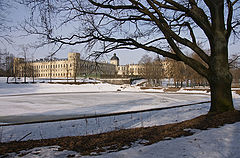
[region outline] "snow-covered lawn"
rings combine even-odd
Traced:
[[[239,149],[240,151],[240,145],[239,141],[240,137],[240,123],[226,125],[220,128],[205,130],[207,131],[197,131],[194,135],[186,137],[178,138],[170,140],[163,141],[147,146],[143,146],[136,143],[136,145],[128,149],[117,152],[107,153],[103,153],[99,156],[93,156],[96,158],[239,158],[240,156]],[[50,146],[46,147],[40,147],[32,149],[26,151],[22,151],[18,154],[14,153],[8,155],[13,157],[24,154],[26,158],[38,157],[45,158],[47,157],[64,158],[70,155],[74,155],[76,157],[82,157],[87,158],[91,156],[81,156],[80,154],[73,151],[66,151],[68,150],[59,151],[60,146]]]
[[[163,93],[162,89],[158,90],[154,89],[142,90],[137,86],[121,85],[113,85],[100,83],[96,84],[70,85],[41,83],[31,84],[6,84],[0,79],[0,115],[0,124],[45,120],[50,119],[66,118],[87,115],[101,114],[130,111],[173,106],[199,102],[210,100],[210,94],[204,91],[189,91],[181,90],[176,93]],[[5,142],[17,140],[24,140],[54,138],[58,137],[84,135],[100,133],[126,128],[143,127],[179,122],[193,118],[206,113],[209,109],[209,103],[204,103],[190,106],[159,111],[154,111],[123,115],[105,117],[46,123],[31,124],[10,126],[0,126],[0,141]],[[135,147],[122,151],[114,153],[103,153],[102,157],[235,157],[240,157],[240,154],[236,155],[240,145],[239,141],[240,135],[240,124],[237,123],[216,129],[212,129],[205,131],[199,131],[192,136],[165,141],[144,147],[137,144]],[[73,153],[70,151],[57,151],[57,146],[52,147],[45,147],[30,150],[26,157],[32,157],[35,152],[39,152],[38,156],[43,157],[65,157],[64,154]],[[238,94],[233,93],[235,108],[240,110],[240,98]]]
[[[223,126],[224,127],[214,129],[210,129],[206,131],[198,131],[194,135],[187,137],[178,138],[170,140],[162,141],[158,143],[149,146],[145,146],[137,145],[129,149],[117,152],[111,153],[106,153],[100,156],[96,156],[96,158],[239,158],[240,156],[239,149],[240,151],[240,141],[239,143],[240,135],[240,122],[237,123]]]

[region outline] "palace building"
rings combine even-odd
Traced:
[[[70,78],[82,76],[89,76],[93,75],[98,76],[107,76],[112,77],[121,76],[119,77],[128,76],[140,76],[145,66],[137,64],[119,65],[119,59],[115,53],[111,59],[110,58],[110,63],[96,62],[85,60],[80,59],[80,53],[68,53],[68,59],[52,59],[54,60],[46,59],[40,59],[33,61],[29,61],[25,62],[24,58],[14,58],[14,64],[13,68],[14,74],[18,77],[28,76],[29,77],[36,77],[47,78],[51,77],[56,78]]]
[[[43,59],[37,60],[30,62],[25,62],[23,58],[15,58],[14,61],[14,74],[19,77],[28,76],[41,77],[46,78],[50,77],[57,78],[61,78],[59,77],[65,78],[70,77],[70,78],[82,76],[88,76],[92,74],[97,75],[107,75],[111,76],[116,74],[116,68],[114,64],[96,62],[85,60],[80,59],[80,53],[68,53],[68,58],[66,59],[57,59],[49,60]]]
[[[110,61],[110,63],[115,65],[116,67],[116,71],[118,76],[141,76],[144,69],[144,65],[138,64],[133,64],[123,65],[119,65],[119,58],[115,55],[117,54],[114,54]]]

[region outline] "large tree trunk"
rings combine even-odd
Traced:
[[[231,86],[232,80],[232,76],[229,70],[228,57],[228,41],[225,37],[223,33],[220,31],[216,32],[215,31],[215,36],[213,40],[211,42],[210,40],[211,48],[210,64],[209,67],[210,72],[208,76],[208,78],[207,76],[210,85],[211,95],[211,105],[210,112],[215,112],[219,113],[227,111],[232,111],[234,110],[232,98]]]
[[[226,72],[226,76],[214,76],[210,77],[213,79],[210,81],[209,80],[211,92],[211,105],[209,113],[210,112],[214,112],[219,113],[227,111],[231,111],[234,110],[232,98],[231,85],[232,80],[231,77],[225,77],[228,76]]]

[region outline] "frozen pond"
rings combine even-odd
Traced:
[[[66,93],[49,93],[35,94],[18,94],[14,96],[1,96],[0,109],[2,109],[0,112],[0,122],[5,123],[10,123],[30,121],[36,121],[50,119],[55,119],[71,117],[79,116],[84,115],[101,114],[130,111],[149,109],[153,108],[166,107],[180,105],[187,103],[192,103],[209,100],[209,95],[203,94],[204,95],[194,94],[173,94],[142,92],[70,92]]]

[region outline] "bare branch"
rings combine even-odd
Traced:
[[[172,0],[164,0],[167,2],[178,8],[179,10],[184,12],[196,22],[198,26],[202,28],[202,29],[210,40],[211,38],[212,40],[213,36],[211,32],[211,26],[208,20],[208,18],[207,16],[202,9],[199,8],[194,0],[189,0],[191,7],[190,9],[187,8],[176,2]]]
[[[185,24],[188,28],[189,29],[192,40],[192,42],[196,45],[197,45],[196,38],[195,36],[192,28],[188,22],[185,23]]]
[[[227,0],[228,10],[227,25],[226,38],[228,39],[230,37],[232,29],[232,23],[233,9],[233,5],[231,1],[229,0]]]
[[[197,53],[202,59],[204,61],[208,64],[209,63],[209,59],[207,55],[206,55],[204,51],[203,51],[197,46],[196,41],[196,39],[194,42],[194,38],[193,33],[192,31],[193,43],[186,39],[184,39],[179,36],[173,32],[167,23],[162,15],[158,10],[153,4],[150,0],[148,0],[148,2],[152,7],[158,14],[158,16],[159,20],[145,8],[146,14],[148,14],[156,23],[162,31],[164,33],[165,37],[168,37],[170,35],[172,36],[167,39],[170,40],[172,38],[178,42],[184,45],[189,47]],[[173,43],[175,42],[170,42]],[[183,54],[182,52],[181,54]]]
[[[235,0],[232,2],[232,6],[233,6],[240,0]]]
[[[231,67],[238,68],[234,66],[236,65],[234,64],[240,57],[240,55],[233,55],[233,58],[229,59],[229,67]]]
[[[89,2],[95,6],[97,6],[101,8],[107,8],[116,10],[121,9],[137,9],[137,7],[130,5],[121,5],[117,6],[109,5],[105,5],[101,3],[98,3],[92,0],[88,0]]]

